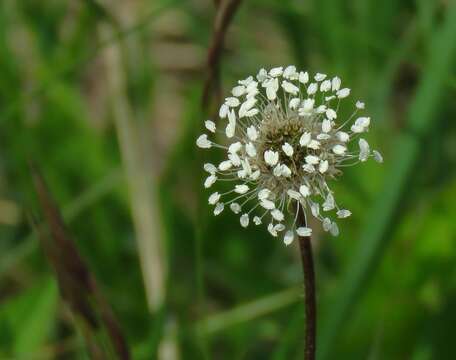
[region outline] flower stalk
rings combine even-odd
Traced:
[[[305,319],[306,323],[305,332],[305,360],[315,360],[316,344],[316,320],[317,316],[316,303],[315,278],[314,264],[312,251],[311,240],[311,236],[298,236],[303,271],[304,283],[305,309]],[[307,227],[307,224],[305,214],[301,207],[298,210],[299,214],[298,217],[299,227]]]

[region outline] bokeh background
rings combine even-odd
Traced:
[[[85,342],[69,308],[59,294],[55,273],[26,217],[30,211],[42,216],[27,161],[33,159],[42,172],[72,234],[75,244],[116,316],[135,359],[303,359],[304,318],[301,266],[297,244],[287,247],[263,229],[241,229],[238,218],[227,212],[215,219],[206,203],[207,192],[202,189],[202,162],[220,160],[221,154],[198,151],[194,143],[205,119],[212,117],[216,94],[212,98],[212,106],[201,108],[202,90],[209,72],[206,59],[218,14],[230,0],[70,0],[4,0],[0,2],[0,359],[88,359]],[[353,93],[352,100],[364,99],[373,122],[367,139],[384,154],[385,164],[370,162],[347,170],[343,178],[333,184],[339,199],[355,215],[340,223],[341,235],[334,239],[316,228],[313,238],[317,269],[319,359],[456,359],[456,94],[456,3],[451,0],[294,0],[242,0],[228,27],[220,65],[221,94],[225,96],[236,81],[256,72],[261,67],[295,64],[300,68],[340,76]]]

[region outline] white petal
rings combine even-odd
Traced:
[[[376,150],[373,150],[373,152],[374,160],[378,162],[379,163],[383,163],[383,158],[381,154],[381,153]]]
[[[345,98],[345,97],[349,96],[350,92],[350,89],[348,88],[344,88],[337,91],[337,97],[341,99],[341,98]]]
[[[240,142],[236,142],[229,145],[228,152],[231,153],[235,154],[236,153],[242,148],[242,144]]]
[[[259,112],[260,111],[256,108],[248,110],[245,114],[245,117],[252,117],[258,114]]]
[[[242,96],[245,92],[246,90],[245,86],[241,85],[237,86],[235,86],[232,90],[232,95],[236,97]]]
[[[247,128],[247,136],[248,136],[250,140],[254,141],[257,140],[258,136],[258,132],[255,126],[252,125]]]
[[[216,193],[211,194],[208,199],[208,203],[211,205],[215,205],[219,200],[221,196],[218,192],[214,192]]]
[[[249,98],[243,103],[242,104],[239,109],[239,118],[240,118],[244,117],[249,110],[253,108],[257,101],[256,98]]]
[[[269,225],[268,223],[268,228],[267,228],[269,232],[270,232],[272,236],[277,237],[278,235],[276,230],[273,224],[271,222]]]
[[[213,212],[215,216],[219,215],[224,209],[224,204],[222,203],[217,203],[214,209],[214,212]]]
[[[309,173],[314,173],[315,171],[315,169],[313,165],[308,164],[304,164],[303,166],[302,164],[302,168],[305,169],[303,170]]]
[[[330,135],[326,133],[322,133],[317,135],[317,140],[327,140],[331,139],[331,135]]]
[[[260,69],[257,75],[257,77],[256,75],[258,81],[262,82],[267,79],[268,75],[266,70],[263,68],[261,69]]]
[[[309,148],[316,150],[320,148],[320,142],[316,140],[312,139],[307,146]]]
[[[276,68],[272,68],[269,72],[269,75],[273,77],[276,77],[282,75],[283,71],[283,67],[274,67]]]
[[[217,170],[216,166],[210,163],[205,163],[203,167],[205,171],[213,175],[214,174],[218,171]]]
[[[287,67],[286,67],[283,73],[283,77],[289,79],[293,79],[295,78],[297,74],[296,71],[296,67],[292,65],[291,65]]]
[[[340,218],[346,218],[350,216],[351,215],[351,211],[350,211],[346,209],[341,209],[337,211],[337,216]]]
[[[356,108],[359,109],[363,109],[365,108],[365,104],[363,102],[359,101],[357,101],[356,104]]]
[[[326,112],[327,108],[327,106],[325,105],[321,105],[317,107],[315,111],[319,114],[324,113]]]
[[[212,144],[211,141],[208,140],[207,135],[208,134],[203,134],[199,136],[196,142],[197,146],[201,148],[211,148]]]
[[[331,120],[333,120],[337,118],[337,114],[335,110],[329,108],[328,110],[327,108],[326,114],[327,118]]]
[[[267,150],[264,154],[264,159],[267,164],[271,166],[273,166],[277,164],[279,159],[279,155],[278,152],[275,152],[271,150]]]
[[[336,144],[338,145],[335,145],[332,149],[333,152],[338,155],[342,155],[346,152],[347,148],[344,146],[340,144]]]
[[[246,228],[249,224],[249,218],[248,214],[243,214],[240,218],[240,222],[241,226]]]
[[[273,171],[273,175],[276,177],[278,177],[282,176],[282,166],[283,165],[279,164],[278,165],[274,167]]]
[[[231,168],[233,164],[232,164],[231,160],[225,160],[220,163],[218,167],[220,171],[225,171]]]
[[[339,229],[336,223],[334,222],[332,222],[330,227],[329,230],[331,234],[331,235],[336,236],[340,235],[339,234]]]
[[[282,147],[282,149],[285,154],[290,157],[292,156],[294,152],[293,148],[290,144],[286,142]]]
[[[311,133],[309,132],[304,132],[301,137],[299,141],[299,142],[301,146],[307,146],[311,140]]]
[[[260,217],[256,216],[254,216],[253,221],[255,225],[260,225],[262,222]]]
[[[359,149],[360,147],[359,160],[363,162],[367,160],[370,152],[370,148],[368,143],[365,139],[361,138],[360,140],[359,138]]]
[[[219,111],[219,116],[221,119],[226,118],[226,115],[227,117],[229,111],[229,107],[225,104],[222,104]]]
[[[278,91],[279,85],[278,80],[279,79],[275,78],[270,80],[266,83],[266,93],[267,97],[269,100],[273,100],[276,99],[276,92]]]
[[[275,208],[275,203],[272,201],[265,199],[260,201],[260,206],[261,206],[266,209],[271,210]]]
[[[280,223],[279,223],[275,225],[274,228],[277,232],[281,232],[281,231],[285,230],[285,225],[284,225]]]
[[[308,86],[307,91],[307,93],[308,95],[312,95],[316,93],[318,89],[318,85],[316,83],[312,83]]]
[[[322,82],[320,86],[320,91],[323,92],[329,91],[331,88],[331,82],[330,80],[326,80]]]
[[[318,217],[320,213],[320,207],[318,203],[316,203],[312,202],[310,206],[312,215],[317,218],[318,218]]]
[[[313,165],[314,165],[318,164],[320,160],[318,156],[311,155],[307,155],[305,158],[306,163]]]
[[[225,103],[230,107],[236,107],[240,105],[240,102],[238,98],[234,97],[229,97],[225,99]]]
[[[327,75],[325,75],[327,74],[317,73],[314,78],[316,82],[317,80],[318,82],[323,80],[325,79]]]
[[[204,183],[204,187],[206,188],[210,188],[216,181],[217,180],[217,176],[213,175],[209,175],[211,176],[207,177]]]
[[[310,195],[310,191],[309,187],[305,185],[301,185],[299,189],[299,191],[303,197],[306,197]]]
[[[356,125],[354,126],[358,126],[364,128],[365,128],[369,127],[370,123],[370,117],[360,117],[358,118],[357,118],[354,124]]]
[[[294,236],[293,231],[289,230],[285,233],[284,239],[284,243],[286,246],[290,245],[293,241],[294,240]]]
[[[299,82],[300,82],[304,84],[308,82],[309,81],[309,77],[308,72],[303,72],[301,71],[298,78]]]
[[[330,131],[332,127],[331,120],[327,119],[324,119],[322,122],[322,130],[324,133],[328,133]]]
[[[241,207],[238,203],[234,202],[230,204],[230,208],[233,212],[233,213],[237,214],[241,212]]]
[[[285,91],[294,95],[298,93],[299,92],[299,88],[290,82],[289,82],[285,80],[282,83],[282,87]]]
[[[329,231],[329,230],[331,226],[331,220],[329,218],[325,218],[322,223],[322,224],[324,231]]]
[[[328,170],[329,166],[329,164],[327,160],[323,160],[325,161],[321,161],[319,165],[319,172],[323,174],[324,173]]]
[[[251,76],[247,77],[247,78],[243,80],[239,80],[238,83],[242,85],[248,86],[253,80],[253,78],[254,77]]]
[[[239,156],[237,154],[233,153],[229,153],[228,156],[228,158],[231,162],[233,166],[237,167],[241,165],[241,160]]]
[[[340,89],[341,83],[341,79],[337,76],[332,79],[332,91],[337,91]]]
[[[213,133],[215,133],[216,129],[216,126],[214,122],[210,120],[206,120],[205,123],[205,125],[206,129]]]
[[[298,192],[294,190],[290,189],[287,192],[288,196],[293,199],[296,200],[300,200],[301,198],[301,194]]]
[[[307,227],[300,227],[296,229],[297,234],[302,237],[307,237],[311,236],[312,232],[312,229]]]
[[[349,134],[346,134],[348,133],[342,131],[338,131],[336,134],[337,139],[342,142],[347,142],[349,139]]]
[[[283,221],[284,217],[284,215],[279,209],[275,209],[271,211],[271,214],[274,219],[280,222]]]
[[[245,146],[247,155],[251,157],[255,157],[257,153],[254,144],[251,142],[250,142]]]
[[[297,109],[301,101],[299,98],[292,98],[289,103],[289,108],[293,110]]]
[[[335,202],[334,198],[332,194],[328,194],[327,198],[326,199],[322,205],[324,211],[329,211],[335,208]]]
[[[249,188],[247,185],[243,184],[241,185],[235,185],[235,187],[234,191],[237,193],[242,194],[246,194],[244,193],[248,192]]]
[[[260,200],[264,200],[268,198],[271,193],[272,192],[268,189],[263,189],[258,192],[258,199]]]
[[[290,177],[292,173],[291,169],[286,165],[284,164],[280,165],[282,166],[282,176],[286,177]]]
[[[261,171],[259,170],[257,170],[253,172],[250,177],[252,180],[256,180],[260,177],[261,173]]]

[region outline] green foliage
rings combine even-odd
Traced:
[[[304,312],[299,289],[302,279],[297,247],[286,248],[263,229],[241,229],[238,218],[228,212],[214,218],[206,204],[207,192],[202,187],[202,162],[218,162],[218,154],[204,154],[193,145],[207,116],[201,109],[201,94],[206,73],[204,62],[215,13],[212,2],[166,0],[133,2],[5,0],[0,3],[0,358],[16,359],[87,358],[84,342],[59,298],[53,272],[27,222],[24,212],[37,209],[27,158],[37,161],[72,233],[79,252],[94,273],[128,340],[134,359],[164,358],[164,354],[180,354],[180,359],[303,359]],[[456,221],[456,121],[456,5],[453,1],[409,0],[297,1],[254,0],[242,2],[231,25],[222,58],[221,73],[224,96],[235,81],[256,71],[259,67],[292,63],[308,69],[341,76],[345,84],[353,90],[354,98],[365,99],[374,124],[367,138],[384,153],[385,165],[368,164],[347,170],[342,180],[333,183],[339,198],[355,214],[341,224],[339,239],[315,231],[319,317],[318,329],[319,359],[454,359],[456,354],[453,343],[456,297]],[[136,132],[145,172],[151,176],[156,209],[168,266],[165,304],[155,313],[148,308],[137,247],[137,226],[125,174],[127,168],[114,123],[120,98],[131,107],[130,123]],[[112,45],[121,47],[121,72],[126,82],[123,96],[111,91],[106,60]],[[103,39],[101,27],[113,25],[114,37]]]

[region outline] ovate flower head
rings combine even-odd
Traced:
[[[226,159],[217,165],[205,164],[204,169],[209,173],[204,182],[205,188],[211,188],[217,181],[230,181],[232,188],[224,193],[214,192],[209,196],[209,204],[214,205],[214,214],[218,215],[227,207],[240,216],[241,226],[266,224],[268,231],[274,236],[282,236],[285,245],[291,244],[295,236],[310,236],[312,228],[296,226],[299,211],[304,211],[305,216],[310,214],[321,221],[323,229],[336,237],[340,231],[334,219],[342,219],[351,215],[350,211],[339,206],[329,185],[331,180],[341,176],[345,167],[364,162],[371,158],[379,162],[383,161],[381,154],[371,148],[362,135],[369,130],[371,118],[358,112],[364,111],[365,105],[362,101],[350,102],[346,100],[350,95],[350,89],[343,87],[340,77],[329,78],[326,74],[318,73],[313,76],[307,72],[297,71],[295,66],[273,68],[269,70],[261,69],[258,74],[239,81],[220,108],[219,115],[224,123],[221,129],[216,129],[215,123],[209,120],[204,123],[209,133],[218,133],[225,138],[220,145],[210,139],[206,133],[199,136],[196,142],[200,148],[208,149],[213,147],[225,151]],[[353,107],[353,113],[346,120],[337,112],[344,101]]]

